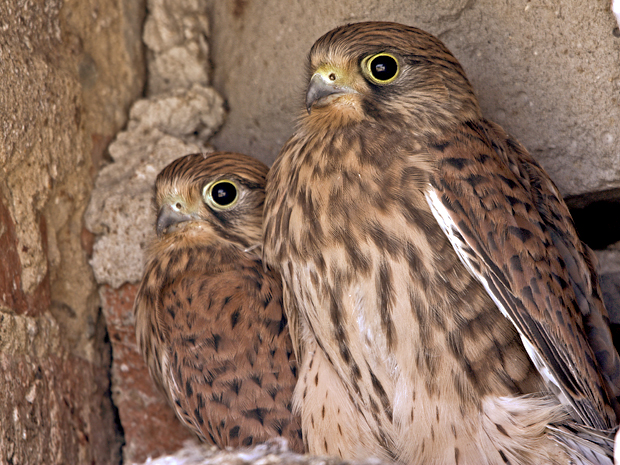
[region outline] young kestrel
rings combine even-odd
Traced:
[[[158,175],[155,188],[155,200],[158,213],[156,226],[157,236],[150,245],[144,276],[134,305],[138,345],[146,360],[151,376],[169,400],[180,420],[203,440],[221,447],[249,446],[280,435],[288,439],[291,449],[303,452],[299,419],[291,413],[291,400],[296,380],[296,363],[282,305],[281,277],[263,267],[260,257],[265,180],[268,169],[264,164],[246,155],[219,152],[210,154],[193,154],[175,160]]]
[[[472,89],[459,63],[438,39],[418,29],[394,23],[368,22],[339,27],[322,36],[310,50],[307,111],[293,137],[285,144],[269,175],[265,207],[264,258],[283,273],[284,299],[301,368],[294,401],[301,411],[303,430],[310,452],[338,455],[348,459],[372,456],[413,464],[489,464],[610,463],[612,430],[619,423],[620,361],[613,346],[591,251],[578,239],[568,209],[548,175],[518,142],[495,124],[484,119]]]

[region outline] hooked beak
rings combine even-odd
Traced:
[[[338,86],[321,73],[317,72],[312,76],[307,90],[306,99],[306,107],[309,114],[310,114],[313,106],[320,107],[328,104],[333,99],[329,97],[334,97],[339,94],[351,93],[355,91],[348,87]]]
[[[164,232],[171,226],[184,222],[192,220],[192,218],[190,215],[182,213],[172,208],[170,204],[166,204],[161,207],[158,213],[156,225],[156,230],[157,236],[161,237]]]

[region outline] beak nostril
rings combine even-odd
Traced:
[[[335,81],[339,79],[339,75],[335,72],[331,72],[328,74],[321,72],[316,72],[310,80],[306,96],[306,109],[310,115],[313,106],[323,106],[327,104],[331,101],[331,97],[337,94],[346,94],[357,93],[355,90],[345,85],[338,85]]]
[[[175,208],[184,206],[179,202],[173,205],[171,204],[166,204],[161,207],[158,213],[156,224],[156,233],[160,238],[171,227],[187,221],[191,221],[193,219],[189,214],[183,213]]]

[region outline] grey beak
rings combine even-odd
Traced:
[[[170,226],[187,221],[192,219],[190,215],[184,214],[180,212],[173,209],[169,204],[164,204],[161,208],[158,213],[156,225],[156,231],[157,235],[161,237],[161,236]]]
[[[312,77],[309,84],[306,96],[306,107],[309,114],[314,105],[318,106],[322,106],[321,104],[326,102],[321,102],[321,100],[334,94],[349,93],[352,89],[340,87],[325,80],[319,73],[315,73]]]

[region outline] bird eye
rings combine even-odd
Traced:
[[[234,182],[227,180],[219,180],[214,182],[213,182],[206,185],[203,190],[203,197],[206,203],[212,208],[219,210],[223,210],[228,209],[235,205],[238,199],[238,191]]]
[[[399,68],[397,59],[391,55],[386,53],[379,53],[365,58],[362,64],[365,73],[369,79],[378,84],[386,84],[392,82],[398,74]]]

